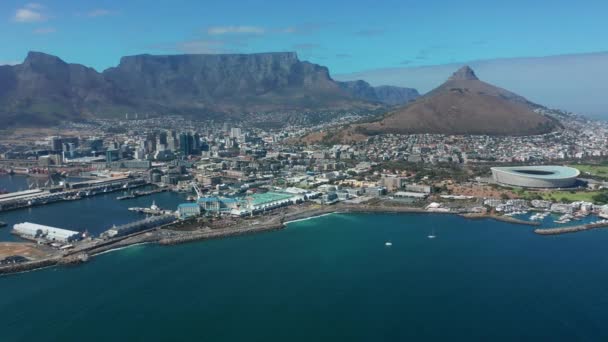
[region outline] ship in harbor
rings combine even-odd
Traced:
[[[156,205],[155,201],[154,200],[151,206],[147,208],[143,207],[132,207],[127,209],[130,211],[152,215],[170,215],[174,213],[170,210],[165,210]]]

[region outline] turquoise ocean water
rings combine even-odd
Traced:
[[[400,215],[360,214],[347,215],[337,214],[289,224],[286,230],[168,247],[140,245],[102,255],[83,265],[71,267],[57,267],[0,278],[0,341],[177,341],[406,341],[599,341],[608,340],[608,293],[605,289],[608,282],[608,229],[567,235],[544,237],[533,234],[531,227],[487,220],[470,220],[451,215],[409,214]],[[437,239],[426,238],[434,229]]]

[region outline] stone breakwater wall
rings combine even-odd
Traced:
[[[608,227],[608,222],[603,222],[599,223],[594,223],[582,225],[567,227],[554,228],[544,229],[538,229],[534,230],[535,233],[541,235],[557,235],[577,232],[590,230],[595,229]]]
[[[227,237],[254,233],[282,229],[284,226],[282,222],[278,222],[276,223],[271,223],[242,228],[231,228],[216,230],[201,232],[195,232],[174,237],[164,238],[158,241],[158,244],[163,245],[173,245],[201,240]]]
[[[36,261],[12,264],[3,266],[0,266],[0,275],[24,272],[38,269],[47,267],[54,266],[58,263],[60,259],[47,259]]]

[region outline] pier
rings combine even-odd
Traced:
[[[166,188],[161,188],[157,189],[148,191],[135,191],[132,193],[124,196],[120,196],[115,199],[119,200],[123,200],[132,199],[140,197],[147,196],[151,195],[168,191],[168,189]]]
[[[144,214],[153,215],[169,215],[173,213],[172,211],[159,209],[157,210],[149,208],[133,207],[132,208],[128,208],[129,211],[131,211]]]
[[[591,230],[595,229],[608,227],[608,221],[604,222],[600,222],[581,225],[566,227],[555,228],[541,229],[537,229],[533,232],[540,235],[557,235],[577,232]]]

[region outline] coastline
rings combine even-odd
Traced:
[[[59,265],[68,265],[84,263],[96,256],[136,245],[155,243],[162,246],[168,246],[204,240],[230,237],[284,229],[287,224],[323,216],[335,213],[343,214],[356,213],[407,213],[444,214],[457,215],[467,219],[491,219],[508,223],[532,226],[540,226],[539,222],[526,221],[510,217],[495,215],[470,213],[459,211],[430,211],[416,207],[392,206],[381,205],[377,206],[344,204],[338,204],[330,206],[308,206],[289,209],[279,214],[245,219],[232,227],[218,228],[213,228],[199,226],[195,223],[186,227],[195,227],[194,231],[185,231],[175,230],[175,223],[148,231],[140,232],[113,240],[105,241],[91,247],[72,251],[66,255],[22,263],[0,266],[0,275],[24,272]],[[552,235],[591,229],[598,227],[579,229],[570,228],[538,229],[534,232],[540,235]]]

